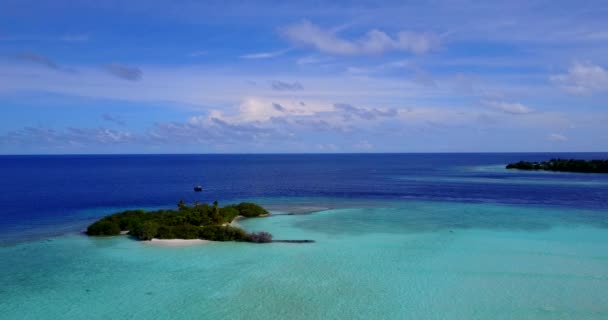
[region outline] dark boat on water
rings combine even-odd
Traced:
[[[195,192],[201,192],[203,189],[203,187],[199,185],[200,186],[195,186],[194,189]]]

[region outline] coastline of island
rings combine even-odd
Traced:
[[[249,233],[239,226],[237,222],[241,219],[268,216],[269,212],[259,205],[248,202],[242,202],[238,204],[220,207],[216,200],[212,205],[196,202],[190,206],[181,200],[177,205],[177,210],[158,210],[154,211],[130,210],[116,213],[102,218],[90,225],[85,233],[90,236],[103,236],[128,235],[140,241],[186,240],[231,241],[262,243],[272,242],[272,234],[265,232],[255,232]],[[183,243],[203,243],[196,241],[188,241]],[[179,241],[173,241],[168,243],[179,243]]]
[[[585,173],[608,173],[608,160],[586,160],[564,159],[552,159],[548,161],[537,162],[521,161],[514,163],[510,163],[506,165],[505,169],[513,169],[533,171],[545,171],[562,172]]]
[[[166,239],[152,238],[148,243],[155,246],[164,247],[184,247],[188,246],[209,244],[217,241],[202,239]],[[244,216],[238,215],[229,223],[224,223],[223,226],[230,226],[243,229],[238,223],[238,221],[246,219]],[[128,231],[121,231],[121,235],[122,234],[128,235]],[[261,215],[258,217],[267,217],[271,214],[266,214],[265,215]]]
[[[246,202],[220,207],[216,200],[212,205],[196,202],[190,206],[181,200],[177,205],[178,210],[158,210],[154,211],[134,210],[129,210],[105,216],[89,226],[86,231],[87,236],[106,236],[127,235],[134,239],[155,245],[170,247],[178,247],[199,244],[205,244],[215,241],[230,241],[260,243],[278,242],[283,243],[312,243],[314,240],[274,240],[271,234],[267,232],[248,232],[237,223],[243,219],[269,217],[270,213],[264,208],[254,203]]]

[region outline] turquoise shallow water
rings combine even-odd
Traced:
[[[313,244],[271,244],[217,243],[180,248],[157,247],[123,237],[91,238],[76,234],[0,247],[2,286],[0,290],[0,313],[3,319],[290,319],[608,319],[608,232],[606,219],[596,217],[606,212],[544,207],[449,202],[316,200],[312,199],[279,199],[267,203],[276,213],[297,212],[302,214],[245,220],[240,223],[245,229],[270,231],[278,239],[315,239]],[[307,214],[321,208],[329,209]]]

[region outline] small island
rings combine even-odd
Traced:
[[[516,163],[511,163],[506,166],[506,169],[533,170],[555,171],[560,172],[594,173],[608,173],[608,160],[585,160],[563,159],[552,159],[548,161],[538,162],[532,162],[520,161]]]
[[[265,232],[249,233],[241,228],[233,226],[232,222],[239,217],[249,218],[266,216],[269,214],[267,210],[257,204],[245,202],[220,208],[216,200],[212,205],[196,202],[191,206],[186,205],[182,200],[177,205],[177,210],[160,210],[154,211],[130,210],[109,215],[88,226],[86,233],[90,236],[110,236],[124,234],[128,234],[139,240],[145,241],[155,239],[198,239],[216,241],[238,241],[260,243],[267,243],[272,242],[272,234]]]

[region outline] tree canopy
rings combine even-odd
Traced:
[[[106,236],[117,235],[124,231],[140,240],[149,240],[153,238],[166,239],[202,239],[220,241],[272,242],[272,237],[269,233],[257,234],[249,234],[242,229],[229,225],[237,216],[252,217],[267,215],[268,211],[256,204],[247,202],[223,207],[219,207],[217,201],[212,205],[196,203],[189,207],[185,202],[180,201],[177,206],[177,210],[159,210],[155,211],[133,210],[124,211],[107,216],[90,225],[87,229],[87,234],[91,236]]]

